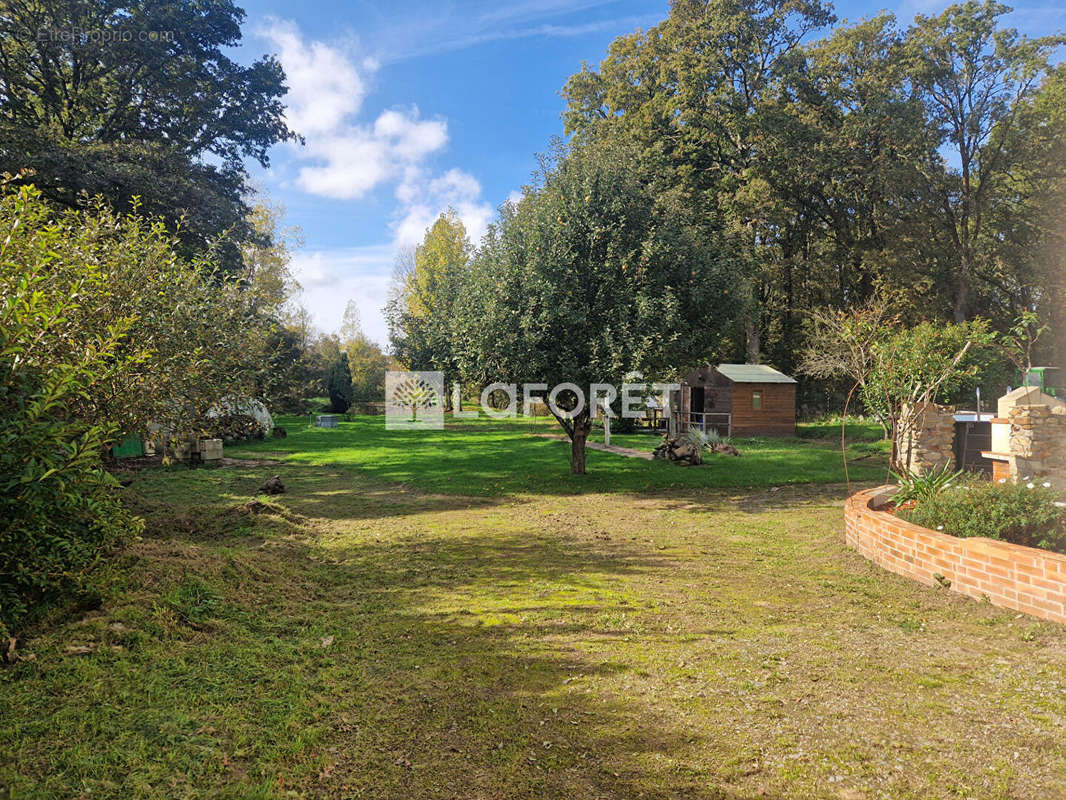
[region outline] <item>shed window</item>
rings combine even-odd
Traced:
[[[752,392],[752,406],[753,410],[760,410],[762,406],[762,392],[759,390],[757,390]]]

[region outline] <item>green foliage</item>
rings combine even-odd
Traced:
[[[922,498],[914,509],[904,512],[903,516],[911,522],[959,537],[986,537],[1066,553],[1066,509],[1054,505],[1059,493],[1052,488],[1030,482],[991,483],[974,481]]]
[[[914,502],[921,504],[933,499],[950,487],[963,475],[963,471],[954,471],[950,465],[945,465],[939,468],[933,468],[923,474],[919,474],[909,471],[898,473],[893,472],[891,476],[897,480],[898,488],[893,498],[894,502],[898,505]]]
[[[113,482],[101,468],[101,453],[121,435],[144,432],[154,422],[176,437],[195,429],[209,408],[225,395],[250,395],[268,364],[262,349],[263,331],[238,284],[218,280],[209,261],[188,262],[176,255],[174,242],[160,222],[150,223],[135,215],[118,215],[97,201],[86,209],[56,213],[30,186],[0,196],[2,314],[0,360],[0,437],[0,553],[2,577],[0,619],[5,625],[20,624],[29,608],[87,584],[88,571],[107,549],[137,530],[138,524],[121,506]]]
[[[658,164],[658,190],[681,190],[690,206],[714,218],[735,236],[738,249],[730,290],[743,322],[729,332],[730,359],[767,357],[790,373],[811,334],[810,310],[855,307],[889,286],[905,289],[905,322],[988,319],[993,329],[1005,332],[1024,309],[1053,322],[1061,348],[1066,292],[1061,219],[1066,203],[1066,69],[1049,66],[1062,35],[1027,38],[1005,25],[1008,8],[996,2],[964,2],[906,25],[887,12],[819,34],[835,21],[827,3],[784,0],[687,0],[671,3],[669,16],[654,28],[617,38],[597,68],[583,67],[564,86],[566,128],[580,140],[621,132],[638,142],[641,160]],[[800,387],[810,402],[825,403],[825,395]]]
[[[867,376],[862,387],[862,398],[867,409],[887,421],[898,415],[904,403],[941,402],[954,393],[968,380],[974,378],[979,372],[981,352],[991,352],[995,337],[982,319],[963,324],[923,322],[911,327],[887,326],[876,332],[872,345],[874,367]]]
[[[341,347],[348,356],[348,362],[352,378],[352,403],[384,402],[384,392],[385,374],[388,367],[389,360],[378,345],[369,339],[363,331],[355,303],[351,300],[346,309],[341,330]]]
[[[1025,134],[1025,111],[1037,94],[1043,77],[1048,74],[1050,58],[1066,41],[1061,34],[1030,39],[999,23],[1013,9],[994,0],[966,0],[934,16],[919,15],[905,36],[904,49],[911,84],[926,108],[926,134],[932,153],[927,191],[943,211],[932,217],[934,232],[953,244],[949,292],[954,320],[960,322],[987,308],[987,298],[1001,291],[993,265],[1000,235],[994,226],[998,221],[992,210],[1018,199],[1016,170],[1032,171],[1016,141]],[[1012,308],[1024,307],[1016,294]],[[1061,165],[1051,173],[1064,174]],[[1028,208],[1014,222],[1021,222]]]
[[[813,313],[814,327],[801,367],[804,372],[818,378],[846,377],[868,412],[874,414],[891,434],[893,445],[893,468],[902,473],[910,462],[903,448],[920,422],[927,404],[941,402],[957,392],[980,373],[983,357],[987,365],[988,354],[997,352],[998,337],[982,319],[959,324],[923,322],[909,327],[901,323],[900,314],[892,312],[893,297],[879,297],[868,303],[843,311],[821,311]]]
[[[391,296],[385,311],[389,325],[391,350],[400,363],[413,370],[439,370],[446,373],[446,382],[456,378],[457,360],[454,332],[456,304],[467,280],[473,248],[463,224],[454,209],[447,209],[430,227],[408,262],[401,260],[398,264]]]
[[[624,376],[637,369],[653,380],[671,366],[715,350],[736,313],[728,293],[732,263],[729,243],[707,220],[696,217],[678,195],[654,191],[655,173],[630,142],[607,138],[569,147],[559,145],[534,186],[530,187],[519,203],[505,207],[498,225],[485,237],[456,308],[453,339],[462,375],[477,385],[498,381],[557,385],[568,381],[586,388],[593,382],[621,383]],[[574,420],[559,420],[574,442],[572,469],[583,472],[584,445],[591,423],[587,403]],[[567,409],[574,400],[563,394],[559,402]]]
[[[348,361],[348,356],[346,352],[341,352],[330,368],[327,388],[330,401],[330,411],[337,413],[346,413],[350,407],[352,402],[352,377]]]
[[[0,172],[34,171],[31,179],[48,198],[64,206],[76,206],[86,197],[104,195],[116,209],[140,211],[166,220],[171,231],[178,231],[185,255],[201,252],[229,230],[236,235],[222,241],[220,256],[230,274],[236,274],[242,257],[237,242],[257,239],[243,197],[248,191],[245,157],[267,166],[270,146],[295,137],[283,120],[284,75],[276,58],[266,57],[242,66],[226,54],[240,42],[244,12],[229,0],[136,2],[122,4],[49,0],[42,3],[0,3],[0,79],[5,100],[0,106]],[[110,37],[100,42],[71,32]]]
[[[134,356],[126,368],[103,374],[92,392],[83,392],[70,399],[64,411],[71,417],[92,423],[104,421],[122,433],[144,432],[152,422],[175,434],[191,429],[220,398],[227,395],[254,396],[270,364],[264,320],[253,311],[254,296],[243,291],[240,282],[223,280],[210,259],[184,260],[176,252],[175,242],[161,221],[150,222],[137,215],[118,215],[98,199],[84,209],[57,213],[30,187],[0,199],[0,223],[9,234],[6,253],[16,272],[46,269],[74,285],[91,262],[93,282],[78,299],[77,313],[65,317],[63,333],[41,338],[38,348],[60,364],[78,358],[84,342],[117,321],[126,321],[120,354]]]
[[[2,229],[7,241],[0,247],[0,604],[0,634],[31,620],[33,610],[67,592],[88,589],[88,573],[107,550],[140,530],[115,493],[117,483],[102,469],[100,455],[119,430],[112,418],[86,419],[73,412],[93,395],[135,373],[148,355],[127,346],[127,337],[135,322],[131,317],[113,317],[94,328],[83,325],[97,295],[111,290],[105,269],[92,258],[79,258],[74,270],[53,235],[29,236],[19,223],[34,225],[32,195],[26,191],[3,199]]]
[[[263,439],[266,433],[264,426],[255,418],[247,414],[233,413],[208,418],[202,422],[199,428],[199,433],[205,438],[215,438],[222,439],[226,444],[255,439]]]

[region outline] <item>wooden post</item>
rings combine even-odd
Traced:
[[[604,443],[606,446],[610,446],[610,409],[605,399],[603,402],[603,414],[604,436]]]

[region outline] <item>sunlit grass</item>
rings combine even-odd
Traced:
[[[296,463],[351,468],[384,481],[398,482],[435,492],[488,496],[522,493],[570,494],[584,491],[629,492],[692,487],[769,487],[803,483],[823,484],[844,482],[845,474],[838,442],[822,439],[734,439],[742,457],[709,456],[702,467],[686,468],[662,462],[650,462],[592,450],[588,451],[588,474],[577,478],[569,473],[569,443],[540,437],[534,434],[562,434],[560,426],[551,419],[448,421],[444,431],[386,431],[383,416],[360,416],[333,429],[309,428],[306,418],[281,418],[289,437],[227,448],[227,455],[277,458]],[[848,446],[850,480],[875,481],[886,477],[886,445],[882,442],[859,441]],[[654,434],[612,435],[612,444],[651,451],[660,439]],[[603,439],[598,429],[592,439]]]
[[[384,483],[322,457],[324,447],[308,463],[141,471],[127,492],[148,523],[144,538],[110,564],[102,605],[18,641],[18,662],[0,670],[0,796],[15,798],[575,798],[941,798],[1054,797],[1066,791],[1063,720],[1066,716],[1066,635],[1061,629],[887,574],[844,547],[841,534],[842,487],[525,495],[496,497],[432,494]],[[264,477],[279,473],[288,491],[263,505],[246,506]],[[566,448],[524,440],[562,458]],[[484,432],[486,440],[509,442],[504,432]]]

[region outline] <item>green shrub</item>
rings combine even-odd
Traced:
[[[246,414],[226,414],[204,420],[200,425],[200,431],[204,438],[213,438],[222,439],[226,444],[242,441],[263,439],[266,434],[266,428],[255,418]]]
[[[139,530],[139,525],[118,499],[115,480],[101,468],[101,452],[113,439],[118,426],[105,421],[87,422],[71,413],[71,409],[140,359],[123,344],[131,320],[116,318],[93,333],[77,326],[86,298],[110,288],[104,286],[97,265],[88,259],[75,270],[59,267],[57,232],[47,230],[13,248],[11,231],[33,214],[24,213],[34,200],[31,192],[4,199],[2,220],[8,240],[0,249],[0,634],[32,619],[32,612],[62,593],[88,588],[86,579],[93,565],[109,548]],[[74,336],[79,347],[67,346]]]
[[[330,402],[329,411],[336,413],[346,413],[352,404],[352,378],[347,353],[342,352],[331,367],[328,377],[327,384]]]
[[[901,513],[904,518],[919,525],[960,537],[985,537],[1066,553],[1066,510],[1055,505],[1057,492],[1044,486],[1027,483],[992,483],[976,481],[958,485],[922,500],[914,509]]]
[[[68,590],[87,589],[91,569],[109,548],[138,530],[139,522],[123,509],[113,481],[101,468],[101,454],[118,433],[145,432],[153,422],[170,431],[189,431],[223,395],[252,396],[269,361],[263,350],[264,328],[240,282],[219,279],[209,252],[191,262],[180,257],[163,223],[116,213],[97,199],[82,208],[61,210],[47,204],[31,186],[14,193],[0,184],[0,633],[31,621],[33,612]]]

